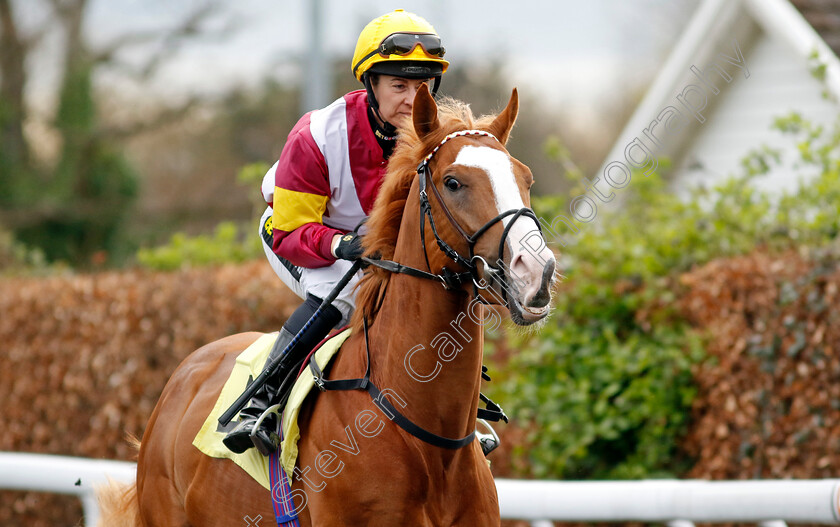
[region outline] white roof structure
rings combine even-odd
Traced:
[[[805,118],[821,124],[833,122],[840,112],[836,103],[823,96],[824,91],[840,101],[840,60],[798,10],[786,0],[703,0],[640,104],[620,134],[596,175],[603,180],[621,180],[620,165],[651,168],[659,159],[669,158],[677,172],[673,182],[680,193],[697,184],[713,184],[738,173],[741,159],[751,150],[765,144],[783,150],[783,159],[793,157],[793,142],[770,128],[774,118],[798,112]],[[797,176],[790,170],[775,170],[762,181],[773,188],[793,188]],[[824,68],[824,80],[820,80],[811,72],[818,64]],[[598,185],[606,189],[606,181]]]

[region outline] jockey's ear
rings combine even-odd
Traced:
[[[517,118],[519,106],[518,91],[514,87],[509,101],[506,107],[496,118],[489,127],[489,131],[503,144],[506,144],[513,126]]]
[[[428,85],[424,83],[420,87],[415,96],[412,114],[413,124],[418,137],[422,139],[430,133],[440,127],[440,125],[437,115],[437,107],[435,102],[429,91]]]

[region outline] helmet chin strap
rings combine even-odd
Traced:
[[[375,96],[371,83],[369,73],[365,72],[362,77],[367,94],[368,102],[378,120],[383,123],[382,128],[386,135],[395,135],[397,130],[396,127],[382,117],[379,111],[379,104]],[[435,98],[441,82],[442,77],[439,75],[434,78],[434,83],[432,87],[431,94]]]
[[[382,117],[379,111],[379,104],[375,96],[371,83],[369,74],[365,73],[363,76],[363,81],[367,94],[368,102],[378,120],[382,123],[382,131],[387,135],[391,136],[396,134],[396,128]]]

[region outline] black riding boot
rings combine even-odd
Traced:
[[[278,371],[257,391],[248,404],[240,413],[240,423],[222,440],[226,447],[234,453],[241,453],[254,446],[266,457],[277,449],[279,438],[277,434],[278,426],[277,414],[273,413],[266,417],[259,428],[252,434],[259,417],[273,404],[284,381],[291,373],[299,368],[301,362],[317,343],[321,341],[341,319],[341,313],[331,304],[325,308],[320,315],[301,336],[297,343],[289,352]],[[310,294],[305,301],[288,320],[278,335],[279,345],[274,347],[266,362],[270,363],[278,353],[282,353],[293,338],[305,325],[320,305],[322,300]],[[277,413],[283,413],[281,407]]]
[[[277,375],[270,377],[266,382],[253,396],[246,407],[240,411],[240,422],[223,440],[224,445],[234,453],[242,453],[255,445],[250,435],[258,419],[266,409],[272,405],[274,397],[279,388],[279,384],[285,376],[279,371]],[[263,422],[255,437],[267,448],[276,443],[277,415],[272,413]],[[280,330],[277,340],[279,344],[273,348],[265,364],[272,362],[277,355],[283,352],[294,336],[285,327]]]

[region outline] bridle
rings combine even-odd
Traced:
[[[504,229],[499,245],[497,261],[502,261],[504,246],[512,226],[519,217],[526,216],[533,218],[539,229],[539,222],[533,210],[526,207],[505,211],[490,220],[471,235],[466,232],[453,216],[431,179],[430,161],[441,147],[454,138],[472,135],[485,136],[499,141],[492,133],[479,130],[464,130],[449,134],[423,159],[416,171],[418,177],[421,213],[420,226],[421,239],[428,271],[406,266],[394,261],[368,257],[361,258],[364,263],[378,267],[390,272],[438,281],[448,290],[457,290],[471,280],[475,299],[486,302],[479,295],[479,290],[490,289],[494,280],[502,286],[503,300],[507,305],[506,282],[507,276],[503,269],[490,264],[482,257],[475,254],[475,246],[481,236],[497,223],[510,216],[511,220]],[[367,317],[363,317],[363,324],[367,365],[364,376],[354,379],[328,380],[315,359],[315,352],[310,355],[309,364],[316,384],[320,390],[363,390],[368,392],[376,405],[397,425],[410,434],[434,446],[450,449],[459,449],[472,443],[475,437],[475,431],[464,437],[456,439],[440,436],[422,428],[401,413],[370,380],[370,349]],[[469,248],[469,257],[464,257],[441,238],[437,231],[427,190],[429,186],[442,211],[450,223],[466,242]],[[433,273],[429,262],[425,238],[425,222],[427,217],[436,242],[445,255],[467,271],[455,272],[443,267],[440,274]],[[503,410],[480,392],[479,397],[487,407],[477,409],[477,418],[493,421],[509,421]],[[489,282],[479,276],[478,262],[483,263],[485,275],[489,277]],[[481,377],[490,380],[483,367]]]
[[[455,290],[472,280],[474,297],[485,302],[479,295],[479,290],[489,289],[494,282],[499,284],[502,292],[502,298],[506,305],[509,301],[507,297],[507,275],[504,269],[490,263],[481,256],[475,254],[475,247],[480,237],[497,223],[510,216],[511,220],[504,228],[499,244],[496,262],[502,262],[504,245],[516,220],[522,216],[530,216],[541,231],[537,216],[532,209],[525,207],[505,211],[492,218],[471,235],[460,225],[446,205],[440,193],[433,183],[430,162],[439,149],[452,139],[472,135],[488,137],[498,141],[496,137],[489,132],[480,130],[463,130],[448,134],[423,160],[418,166],[416,172],[418,178],[421,215],[420,220],[420,236],[428,272],[391,261],[374,258],[364,258],[365,262],[392,272],[406,274],[416,277],[440,281],[446,290]],[[432,194],[449,222],[466,242],[469,249],[469,256],[465,257],[453,248],[440,237],[434,219],[427,188],[432,190]],[[427,217],[439,249],[451,260],[467,271],[455,272],[444,266],[438,275],[431,271],[425,236],[425,222]],[[479,263],[483,265],[486,280],[479,275]]]

